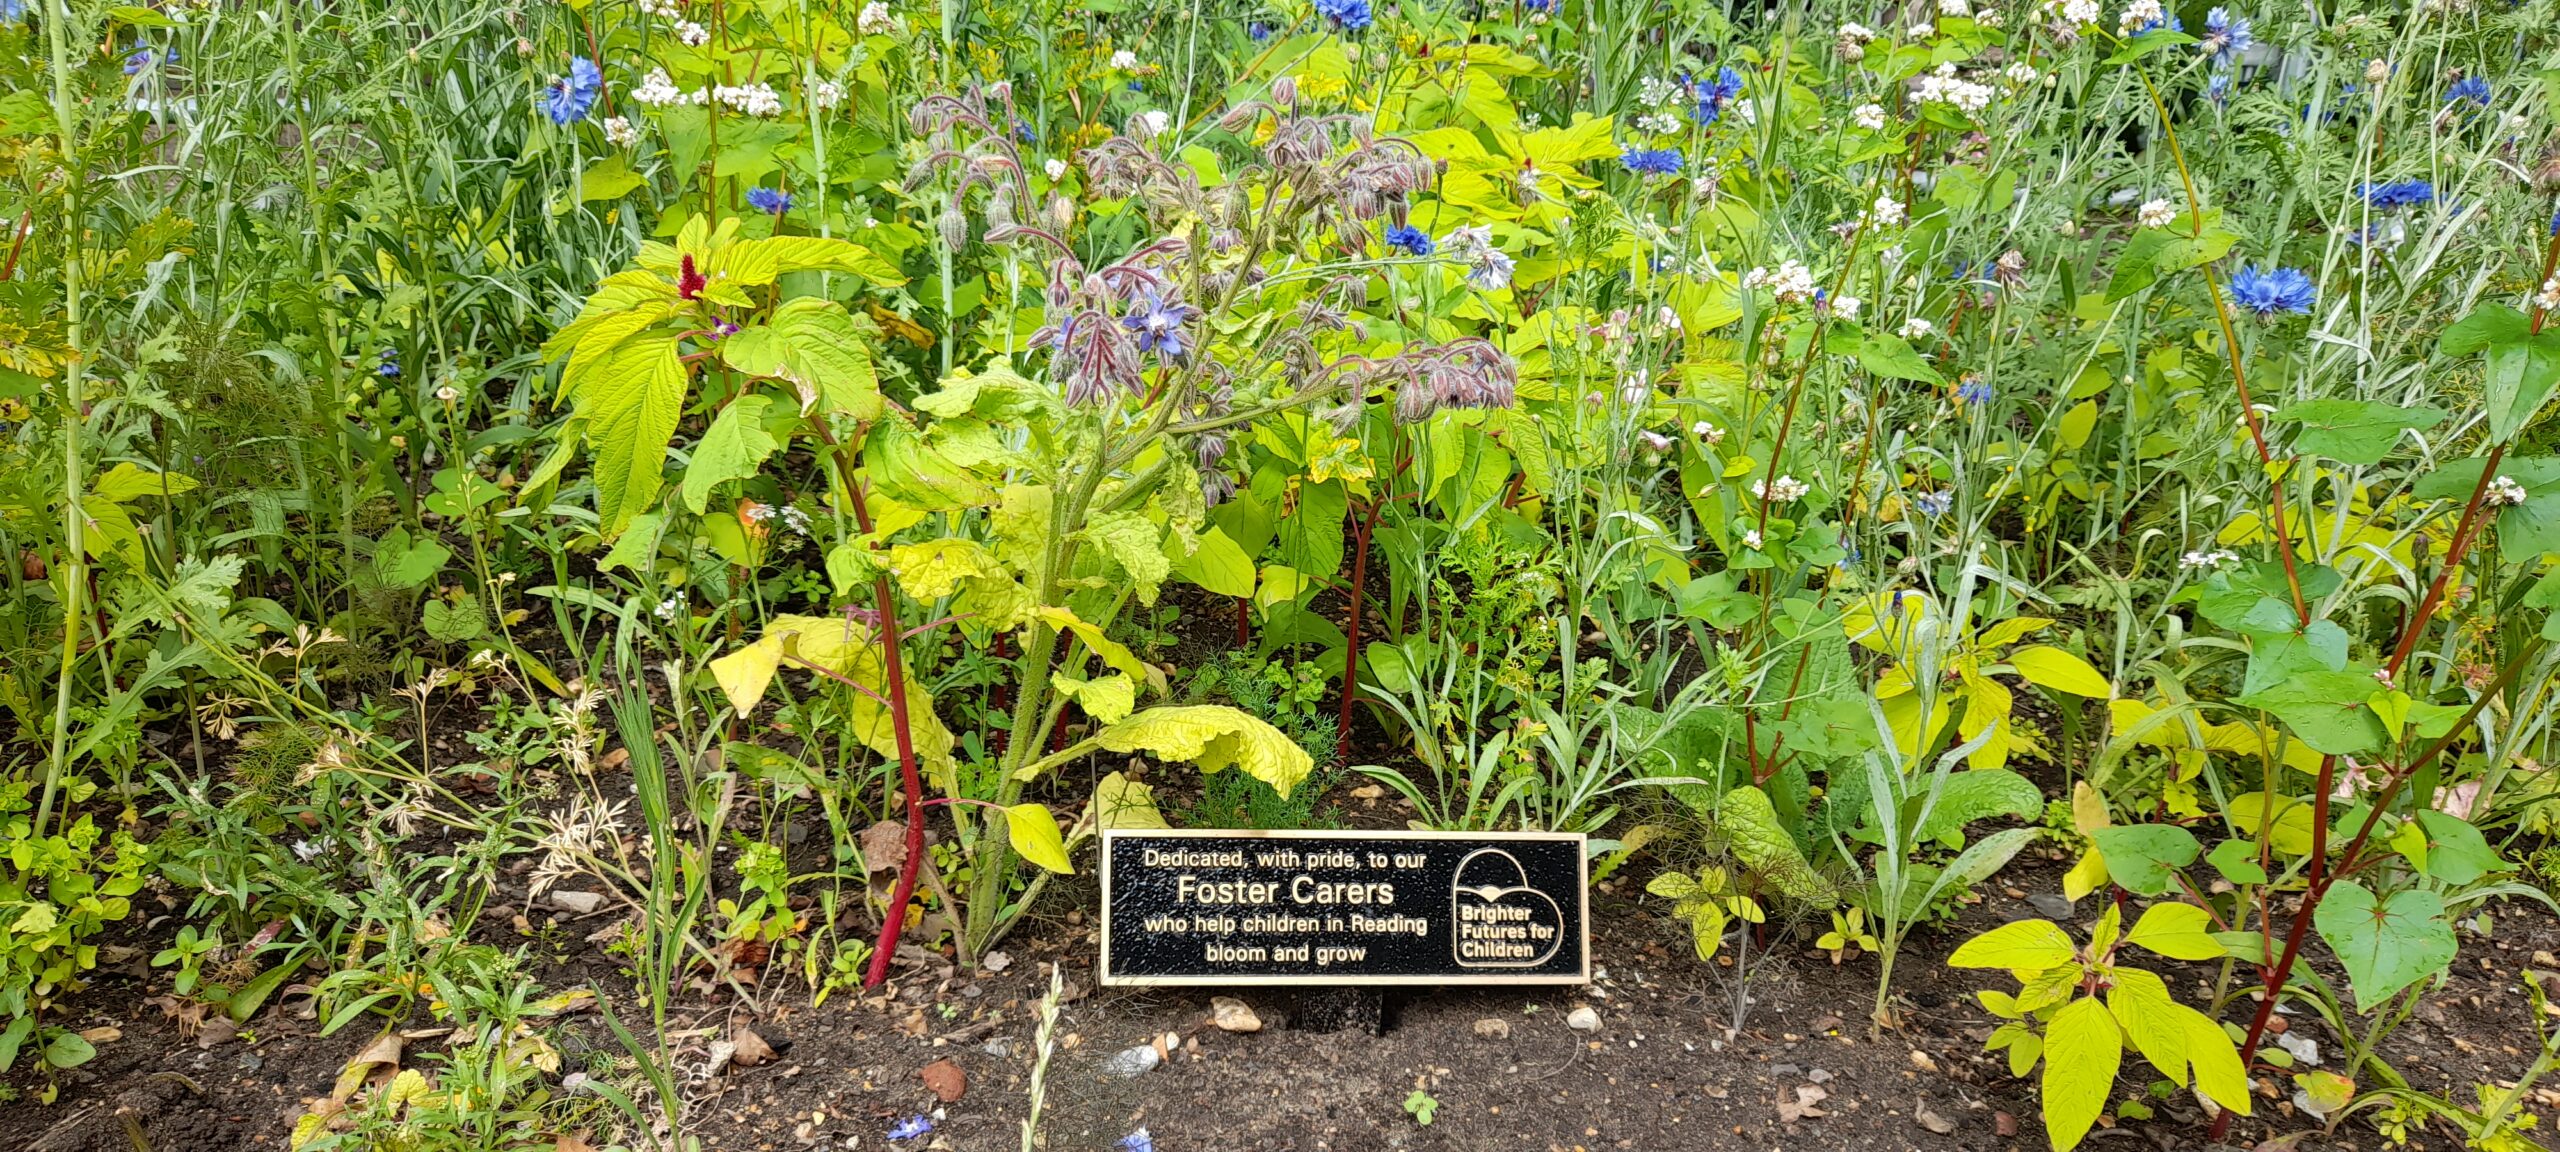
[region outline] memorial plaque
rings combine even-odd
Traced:
[[[1100,873],[1104,896],[1100,981],[1103,985],[1221,985],[1559,984],[1588,982],[1587,864],[1582,834],[1179,830],[1105,830]]]

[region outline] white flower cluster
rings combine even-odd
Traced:
[[[1857,297],[1844,294],[1829,301],[1829,306],[1835,314],[1844,319],[1854,319],[1859,315],[1862,308],[1862,301]]]
[[[1986,30],[2000,30],[2003,26],[2004,21],[2000,12],[1995,9],[1985,9],[1977,13],[1975,18],[1978,26]]]
[[[1936,33],[1935,25],[1929,22],[1923,21],[1911,25],[1908,30],[1909,39],[1918,40],[1925,40],[1933,37]]]
[[[1663,77],[1648,76],[1640,79],[1637,96],[1640,103],[1651,108],[1663,108],[1672,105],[1681,95],[1681,86]]]
[[[1750,489],[1754,496],[1763,500],[1779,503],[1790,503],[1803,497],[1809,489],[1807,485],[1791,476],[1782,475],[1773,483],[1762,480],[1754,480]]]
[[[1069,167],[1064,160],[1053,157],[1044,161],[1043,170],[1049,180],[1053,183],[1060,181],[1067,174]]]
[[[806,97],[811,107],[821,111],[833,108],[842,102],[844,94],[843,86],[835,81],[819,80],[806,87]]]
[[[2152,228],[2164,228],[2174,223],[2178,214],[2166,198],[2154,198],[2144,202],[2139,206],[2137,214],[2138,220],[2143,227]]]
[[[2499,475],[2492,480],[2484,495],[2483,503],[2490,506],[2513,506],[2525,504],[2529,497],[2528,492],[2517,482],[2505,475]]]
[[[879,0],[872,0],[862,7],[857,18],[857,30],[864,35],[883,35],[895,31],[896,22],[887,5]]]
[[[1940,64],[1936,71],[1920,78],[1914,86],[1913,95],[1922,104],[1943,104],[1952,106],[1969,115],[1977,114],[1985,110],[1995,94],[1990,87],[1957,76],[1954,63]]]
[[[2145,25],[2166,20],[2161,0],[2129,0],[2119,16],[2119,32],[2129,34]]]
[[[1695,423],[1692,427],[1692,432],[1708,445],[1718,444],[1724,437],[1724,431],[1711,423],[1703,420]]]
[[[702,47],[710,42],[711,37],[706,27],[697,22],[678,22],[673,27],[673,32],[679,41],[689,47]]]
[[[746,85],[716,85],[711,90],[711,98],[720,104],[742,114],[760,117],[778,116],[783,109],[779,96],[771,86],[760,82]]]
[[[1972,10],[1967,0],[1938,0],[1937,8],[1942,17],[1971,17]]]
[[[2191,550],[2182,555],[2180,559],[2180,568],[2192,570],[2217,569],[2240,560],[2236,554],[2227,550],[2215,550],[2210,552]]]
[[[1886,111],[1880,104],[1868,103],[1859,106],[1853,110],[1853,121],[1858,127],[1870,131],[1882,131],[1886,125]]]
[[[1112,69],[1126,72],[1135,71],[1139,66],[1139,61],[1133,51],[1124,49],[1114,52],[1109,59],[1109,65]]]
[[[1934,325],[1925,318],[1915,316],[1908,319],[1899,327],[1899,335],[1907,341],[1918,341],[1933,335],[1935,331]]]
[[[700,91],[690,95],[674,86],[667,72],[662,68],[652,70],[630,94],[633,100],[645,106],[662,107],[702,102]]]
[[[1854,22],[1845,22],[1839,26],[1835,43],[1835,52],[1842,60],[1854,63],[1863,59],[1865,55],[1865,45],[1877,36],[1873,30]]]
[[[1800,302],[1810,299],[1816,289],[1810,270],[1798,260],[1785,260],[1774,272],[1764,267],[1755,267],[1745,275],[1742,283],[1745,289],[1769,288],[1783,302]]]
[[[2101,11],[2097,0],[2050,0],[2047,7],[2049,13],[2062,23],[2075,28],[2096,23],[2100,19]]]
[[[639,132],[626,117],[617,116],[606,119],[601,126],[607,141],[617,147],[628,148],[639,142]]]
[[[683,18],[683,8],[681,0],[639,0],[638,9],[644,16],[671,21],[677,21]]]
[[[2539,293],[2534,299],[2534,305],[2545,311],[2560,311],[2560,276],[2545,280]]]
[[[1879,195],[1869,210],[1868,219],[1877,225],[1885,227],[1899,226],[1907,218],[1904,204],[1888,195]]]
[[[1636,116],[1634,123],[1640,130],[1658,135],[1673,135],[1682,132],[1685,126],[1677,115],[1666,112],[1650,112]]]
[[[2031,65],[2021,60],[2011,64],[2002,74],[2016,87],[2023,88],[2035,85],[2042,79],[2042,74]]]

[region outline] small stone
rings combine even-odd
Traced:
[[[924,1066],[920,1071],[920,1077],[927,1088],[945,1104],[957,1102],[967,1093],[968,1082],[964,1071],[947,1059],[933,1062]]]
[[[1507,1020],[1497,1017],[1481,1018],[1473,1023],[1473,1031],[1479,1038],[1493,1040],[1506,1040],[1510,1037],[1511,1029]]]
[[[1577,1007],[1568,1014],[1566,1021],[1570,1029],[1582,1032],[1592,1032],[1599,1029],[1601,1021],[1598,1013],[1588,1005]]]
[[[1228,996],[1216,996],[1211,1001],[1211,1021],[1218,1029],[1231,1033],[1251,1033],[1260,1031],[1264,1025],[1252,1008],[1239,998]]]
[[[1952,1134],[1956,1128],[1955,1123],[1931,1110],[1924,1100],[1915,1110],[1914,1116],[1918,1123],[1930,1132],[1941,1136]]]
[[[2046,918],[2059,921],[2069,919],[2073,911],[2073,902],[2058,893],[2039,893],[2027,896],[2027,903],[2035,910]]]
[[[1909,1059],[1912,1066],[1918,1071],[1933,1073],[1938,1071],[1938,1067],[1930,1056],[1925,1052],[1918,1049],[1910,1049],[1909,1054]]]
[[[1996,1135],[2004,1138],[2015,1137],[2019,1130],[2019,1124],[2015,1116],[2005,1111],[1997,1111],[1994,1115],[1994,1130]]]
[[[1810,1070],[1806,1075],[1807,1080],[1816,1084],[1827,1083],[1835,1078],[1834,1074],[1825,1069],[1817,1067]]]
[[[1013,1054],[1013,1041],[1007,1038],[1001,1037],[989,1040],[979,1047],[982,1052],[998,1059],[1010,1059]]]
[[[1164,1057],[1153,1042],[1124,1049],[1104,1059],[1101,1064],[1101,1071],[1107,1075],[1128,1078],[1137,1076],[1156,1067]]]
[[[604,906],[606,897],[600,893],[565,890],[555,890],[547,894],[547,900],[555,909],[577,915],[584,915],[596,912]]]
[[[2560,957],[2547,950],[2537,950],[2532,953],[2531,959],[2534,964],[2546,967],[2560,967]]]

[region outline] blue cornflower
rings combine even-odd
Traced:
[[[775,215],[779,215],[787,211],[793,204],[793,197],[778,189],[758,187],[747,191],[745,198],[747,204],[758,211]]]
[[[1368,0],[1315,0],[1315,11],[1336,28],[1350,32],[1358,32],[1367,29],[1373,22],[1373,14]]]
[[[1995,398],[1994,388],[1977,375],[1967,374],[1962,377],[1953,397],[1959,405],[1987,405]]]
[[[1674,149],[1651,149],[1627,148],[1622,151],[1622,163],[1630,171],[1647,175],[1674,175],[1681,171],[1684,159],[1681,153]]]
[[[1863,553],[1856,541],[1842,541],[1845,551],[1843,557],[1835,562],[1835,569],[1846,572],[1863,560]]]
[[[2430,181],[2411,180],[2379,184],[2365,183],[2358,189],[2372,208],[2386,210],[2429,203],[2435,199],[2436,193]]]
[[[164,51],[145,45],[129,55],[123,64],[123,73],[128,76],[135,75],[156,64],[164,67],[178,63],[181,58],[180,52],[174,46]],[[13,21],[17,17],[7,17]]]
[[[2560,211],[2555,211],[2554,215],[2550,223],[2549,230],[2552,236],[2560,236]]]
[[[2477,76],[2467,76],[2455,82],[2446,89],[2445,102],[2451,104],[2467,100],[2479,106],[2486,106],[2492,101],[2492,88],[2486,80]]]
[[[1151,1135],[1146,1127],[1142,1126],[1123,1138],[1117,1146],[1127,1152],[1155,1152]]]
[[[1121,320],[1123,327],[1136,334],[1139,350],[1158,353],[1168,359],[1181,359],[1187,350],[1187,336],[1184,326],[1197,312],[1187,305],[1167,301],[1155,289],[1150,289]]]
[[[1256,20],[1249,23],[1247,31],[1250,40],[1258,43],[1267,41],[1273,33],[1270,26],[1262,21]]]
[[[2261,269],[2253,265],[2243,267],[2232,279],[2231,286],[2234,302],[2263,319],[2270,319],[2281,313],[2307,314],[2316,298],[2316,287],[2304,272],[2291,268]]]
[[[1921,494],[1914,501],[1916,508],[1926,515],[1933,517],[1942,516],[1952,507],[1952,494],[1942,491]]]
[[[914,1115],[898,1122],[889,1128],[887,1135],[890,1140],[899,1141],[914,1139],[933,1131],[933,1122],[922,1115]]]
[[[1394,226],[1387,229],[1384,235],[1384,242],[1388,247],[1399,250],[1413,256],[1430,256],[1435,249],[1434,242],[1428,234],[1408,224]]]
[[[2205,24],[2207,34],[2201,42],[2202,50],[2225,68],[2237,64],[2241,55],[2255,44],[2251,22],[2246,16],[2234,16],[2223,7],[2215,7],[2208,12]]]
[[[385,347],[379,354],[379,363],[376,371],[378,376],[385,379],[397,379],[402,375],[397,349]]]
[[[554,79],[545,98],[545,110],[554,123],[563,126],[581,121],[587,118],[603,87],[603,80],[595,62],[583,57],[573,58],[568,76]]]
[[[1537,13],[1552,13],[1556,7],[1557,0],[1524,0],[1524,5],[1527,10]]]
[[[2231,86],[2231,74],[2226,71],[2217,71],[2208,80],[2208,98],[2218,106],[2227,105]]]
[[[2183,32],[2183,24],[2181,19],[2173,10],[2164,14],[2162,18],[2149,20],[2134,30],[2132,36],[2137,37],[2164,28],[2173,31]]]
[[[1712,125],[1719,120],[1722,108],[1742,93],[1744,86],[1744,79],[1731,66],[1722,66],[1713,82],[1694,86],[1696,101],[1696,120],[1701,125]]]

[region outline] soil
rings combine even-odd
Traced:
[[[1106,1151],[1143,1126],[1159,1149],[1349,1152],[1509,1149],[1587,1152],[1621,1148],[2042,1149],[2033,1087],[1980,1047],[1994,1023],[1971,993],[2008,984],[2003,973],[1947,970],[1941,960],[1964,935],[2037,912],[2020,896],[2056,888],[2060,864],[2028,859],[1994,882],[1952,928],[1916,935],[1897,968],[1897,1027],[1872,1033],[1873,958],[1838,965],[1798,942],[1754,957],[1744,1028],[1728,1035],[1734,968],[1697,962],[1686,930],[1624,874],[1594,891],[1594,982],[1589,988],[1391,992],[1360,1010],[1365,994],[1311,996],[1270,989],[1093,989],[1090,892],[1060,892],[1009,946],[1004,971],[967,977],[938,955],[914,949],[882,993],[810,1009],[800,988],[774,990],[772,1015],[755,1020],[734,1002],[695,998],[676,1024],[701,1031],[677,1057],[692,1125],[709,1149],[772,1152],[820,1148],[1018,1150],[1036,1056],[1036,1005],[1052,964],[1064,964],[1067,989],[1046,1077],[1042,1148]],[[22,1097],[0,1111],[0,1146],[42,1152],[178,1152],[285,1148],[292,1122],[372,1037],[360,1026],[323,1039],[284,1002],[220,1043],[190,1041],[148,995],[136,956],[110,963],[67,1018],[74,1027],[118,1029],[47,1108],[23,1068],[10,1079]],[[2416,1087],[2467,1096],[2471,1085],[2516,1076],[2536,1035],[2520,982],[2529,957],[2560,946],[2560,922],[2537,903],[2493,906],[2493,936],[2470,939],[2455,970],[2388,1044],[2393,1065]],[[2201,1110],[2184,1094],[2158,1104],[2155,1118],[2098,1130],[2090,1148],[2206,1148]],[[2234,1126],[2236,1145],[2317,1127],[2262,1077],[2256,1117]],[[707,1076],[708,1041],[745,1026],[777,1050],[772,1060]],[[601,953],[565,956],[545,987],[590,983],[621,1003],[628,988]],[[572,1066],[615,1043],[591,1014],[566,1020],[555,1039]],[[1238,995],[1264,1022],[1259,1033],[1228,1033],[1209,1024],[1210,996]],[[1109,1074],[1106,1060],[1173,1032],[1172,1057],[1134,1077]],[[2383,1149],[2376,1132],[2352,1120],[2333,1137],[2313,1133],[2295,1148]],[[947,1060],[966,1075],[965,1091],[947,1104],[928,1089],[923,1069]],[[889,1126],[920,1114],[936,1125],[928,1136],[892,1144]],[[2298,1014],[2288,1024],[2317,1038],[2334,1068],[2334,1044],[2317,1020]],[[2171,983],[2199,996],[2211,969],[2187,965]],[[1417,1088],[1438,1103],[1425,1127],[1404,1106]],[[2459,1148],[2444,1130],[2414,1133],[2413,1147]],[[1598,1027],[1576,1032],[1567,1017],[1588,1005]],[[2073,917],[2085,924],[2100,906],[2084,900]],[[1782,1116],[1780,1102],[1814,1109]]]

